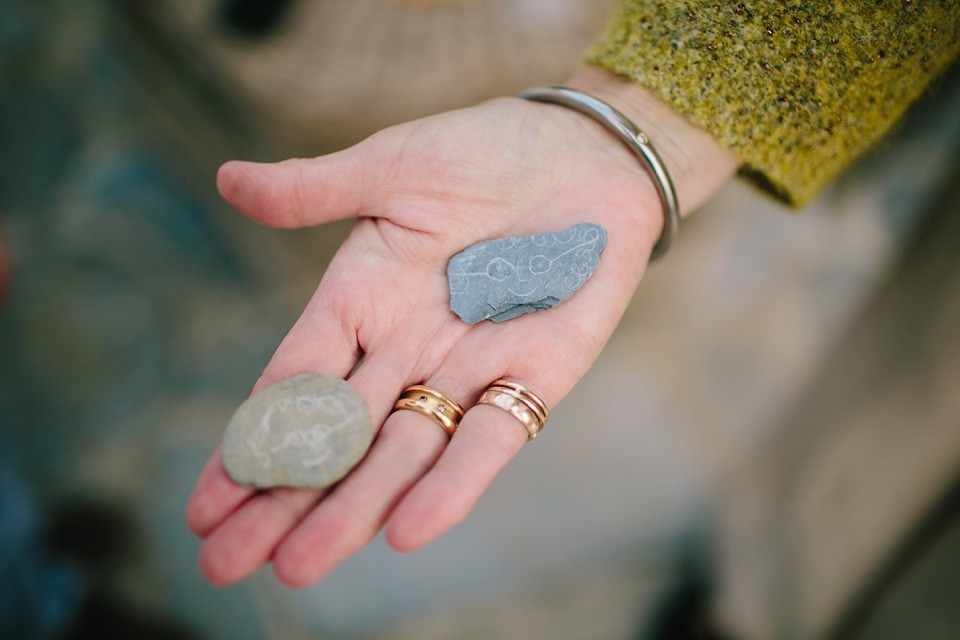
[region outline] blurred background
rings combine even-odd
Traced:
[[[211,588],[195,566],[199,545],[183,524],[185,499],[228,420],[307,301],[350,223],[293,232],[258,228],[218,200],[215,169],[227,159],[275,160],[335,151],[391,124],[566,78],[603,22],[614,0],[0,0],[0,249],[12,276],[0,315],[0,634],[3,638],[372,639],[547,639],[707,638],[710,625],[732,638],[956,638],[960,632],[960,490],[960,251],[960,78],[954,69],[890,139],[799,215],[734,182],[688,220],[669,258],[651,268],[617,332],[593,369],[552,414],[549,429],[502,472],[466,522],[421,552],[398,556],[379,539],[313,588],[296,592],[280,586],[267,569],[234,588]]]

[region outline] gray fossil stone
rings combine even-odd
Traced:
[[[362,459],[372,442],[373,428],[367,405],[352,386],[340,378],[310,374],[305,374],[281,382],[259,392],[244,402],[237,410],[226,428],[221,455],[226,472],[238,483],[259,488],[284,486],[322,488],[333,484],[342,478]]]
[[[450,307],[465,323],[474,324],[488,318],[496,322],[508,320],[526,313],[548,309],[571,297],[595,271],[607,240],[606,230],[598,224],[582,223],[562,232],[547,232],[534,235],[503,238],[477,243],[450,259],[447,269],[450,293]]]

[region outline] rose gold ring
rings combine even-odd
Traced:
[[[540,398],[520,384],[501,379],[491,383],[481,396],[477,404],[489,404],[500,408],[509,413],[522,423],[528,433],[528,441],[534,438],[543,428],[549,416],[549,411],[545,404]]]

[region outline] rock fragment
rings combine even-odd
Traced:
[[[450,259],[447,269],[451,308],[465,323],[474,324],[488,318],[496,322],[508,320],[523,314],[551,308],[572,296],[596,270],[607,240],[606,230],[598,224],[582,223],[562,232],[547,232],[534,235],[503,238],[477,243]]]
[[[372,421],[366,404],[350,384],[336,377],[305,374],[283,381],[255,394],[239,407],[230,421],[225,432],[221,456],[226,472],[238,483],[262,489],[279,486],[321,488],[329,486],[341,479],[362,459],[372,442],[373,430]]]

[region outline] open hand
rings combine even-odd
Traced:
[[[204,540],[199,564],[211,583],[226,584],[241,580],[271,560],[278,579],[292,586],[309,586],[371,540],[384,525],[388,543],[401,552],[415,550],[462,521],[498,471],[516,454],[528,436],[522,424],[504,410],[474,403],[490,382],[502,377],[521,383],[553,407],[587,371],[612,333],[640,279],[662,224],[662,210],[652,183],[626,147],[589,119],[563,108],[506,98],[390,128],[347,150],[314,159],[297,159],[274,164],[226,163],[218,174],[218,187],[225,200],[256,221],[277,227],[301,227],[356,216],[357,224],[332,261],[312,299],[267,366],[253,392],[300,373],[312,372],[347,378],[366,401],[379,434],[365,459],[338,485],[328,490],[276,489],[260,492],[233,483],[224,472],[217,451],[204,469],[186,510],[189,527]],[[554,308],[497,324],[487,321],[469,327],[450,311],[446,267],[449,257],[482,240],[566,229],[581,221],[601,224],[608,232],[608,244],[596,272],[573,297]],[[452,439],[431,419],[414,411],[391,412],[394,401],[407,385],[423,383],[457,400],[468,411]]]

